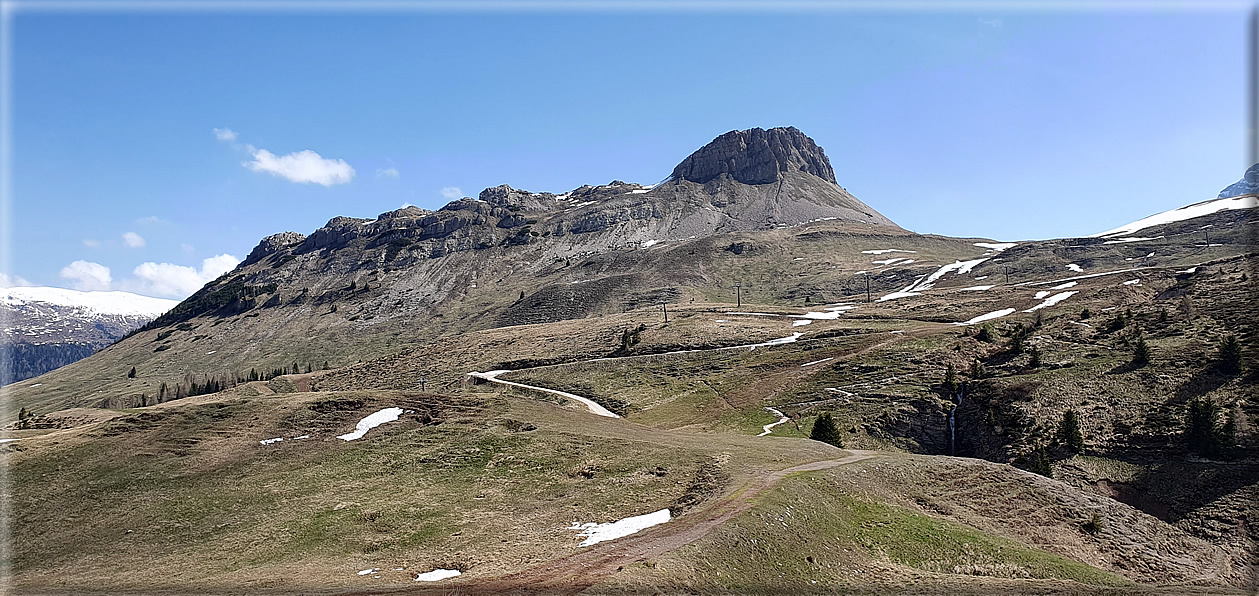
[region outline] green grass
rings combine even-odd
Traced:
[[[866,573],[891,565],[909,569],[898,575],[926,585],[944,575],[959,575],[1070,581],[1097,586],[1132,586],[1128,579],[1068,558],[985,533],[966,525],[921,514],[902,507],[870,501],[838,490],[825,473],[791,476],[762,498],[757,506],[699,542],[660,559],[660,570],[686,570],[692,578],[663,577],[669,572],[636,571],[652,575],[653,581],[683,584],[700,593],[715,592],[755,593],[769,589],[805,592],[813,590],[827,591],[830,586],[868,585],[880,579]]]

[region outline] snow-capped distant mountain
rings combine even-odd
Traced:
[[[3,339],[10,344],[10,361],[5,378],[0,379],[5,384],[36,376],[83,358],[108,345],[175,306],[179,301],[148,297],[119,291],[103,292],[87,292],[51,287],[0,288],[0,314],[4,322]]]

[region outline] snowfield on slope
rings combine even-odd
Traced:
[[[584,547],[634,534],[644,529],[670,521],[671,517],[670,511],[666,508],[652,513],[629,517],[613,522],[601,524],[591,522],[583,524],[576,522],[566,529],[577,531],[579,537],[585,536],[587,538],[578,545]]]
[[[133,316],[159,316],[177,305],[180,301],[156,298],[118,291],[81,291],[50,287],[12,287],[0,289],[0,303],[10,306],[19,306],[35,302],[81,308],[102,314]]]
[[[1213,199],[1153,215],[1102,233],[1094,234],[1087,237],[1109,237],[1124,236],[1153,226],[1176,222],[1212,214],[1224,210],[1245,209],[1259,207],[1259,199],[1253,196],[1244,196],[1222,199]]]
[[[356,425],[355,431],[342,435],[336,437],[348,442],[361,438],[371,429],[388,422],[396,421],[403,412],[403,409],[399,407],[390,407],[378,411],[360,420]]]

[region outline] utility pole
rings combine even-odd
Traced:
[[[667,303],[661,303],[661,304],[664,314],[664,323],[668,323]]]
[[[870,277],[868,273],[865,276],[865,280],[867,299],[867,303],[871,303]]]
[[[737,296],[737,308],[741,308],[741,282],[737,282],[735,287]]]
[[[426,381],[427,381],[426,377],[421,377],[420,381],[421,389],[422,393],[425,389]]]
[[[1009,278],[1011,271],[1012,273],[1012,268],[1006,265],[1002,265],[1002,271],[1005,277],[1006,284],[1009,284]]]

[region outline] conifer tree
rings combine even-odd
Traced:
[[[1137,367],[1143,367],[1150,363],[1151,359],[1151,351],[1143,336],[1138,332],[1131,363]]]
[[[825,412],[818,416],[814,423],[809,437],[814,440],[830,444],[837,447],[843,447],[842,437],[831,413]]]
[[[1074,410],[1067,410],[1063,415],[1060,422],[1057,435],[1059,442],[1070,450],[1075,453],[1079,453],[1083,450],[1084,442],[1083,436],[1081,431],[1077,414]]]
[[[137,374],[137,370],[133,365],[127,375],[127,378],[135,378]]]
[[[1241,372],[1241,347],[1236,335],[1229,334],[1222,339],[1219,346],[1219,366],[1222,371],[1228,374],[1235,374]]]

